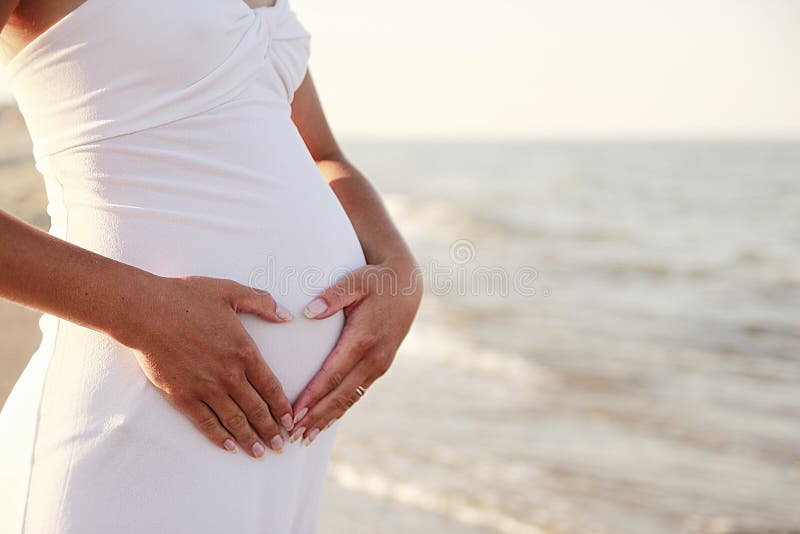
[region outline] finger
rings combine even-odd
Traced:
[[[249,382],[245,381],[243,385],[231,393],[232,398],[245,414],[250,424],[258,433],[271,449],[278,453],[282,452],[284,441],[279,427],[273,417],[267,404]]]
[[[296,431],[289,437],[292,443],[303,437],[303,445],[309,445],[321,431],[330,426],[362,398],[357,392],[357,388],[361,386],[366,389],[376,380],[379,375],[368,360],[362,359],[345,378],[340,385],[318,402],[308,413],[305,417],[298,421]]]
[[[368,274],[367,266],[363,266],[341,277],[332,285],[326,289],[305,307],[303,314],[310,319],[323,319],[328,317],[359,300],[364,294],[363,290]]]
[[[256,392],[266,403],[274,419],[279,422],[287,431],[293,430],[293,412],[292,405],[285,393],[283,386],[277,377],[260,355],[245,369],[246,378]]]
[[[236,443],[233,437],[222,425],[215,413],[202,401],[197,400],[190,403],[183,404],[177,406],[190,420],[202,434],[203,434],[213,443],[219,446],[228,452],[235,453],[237,450]]]
[[[228,291],[228,298],[235,311],[239,312],[252,313],[268,321],[281,323],[290,321],[294,318],[289,310],[276,302],[269,292],[234,282]]]
[[[294,408],[294,425],[319,401],[340,385],[344,378],[364,355],[375,347],[377,340],[376,335],[364,333],[351,323],[346,325],[335,347],[324,361],[319,371],[315,374],[295,401]]]
[[[226,394],[212,398],[206,402],[216,414],[223,425],[234,437],[239,444],[254,457],[259,459],[263,459],[266,449],[254,430],[250,425],[245,414],[232,398]]]

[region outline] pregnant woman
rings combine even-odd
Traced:
[[[43,338],[0,413],[0,531],[4,534],[290,534],[315,532],[325,473],[339,419],[388,368],[417,311],[421,293],[417,265],[369,182],[344,157],[328,127],[307,68],[310,37],[285,0],[0,0],[0,26],[5,72],[31,135],[36,166],[46,180],[50,232],[41,231],[0,212],[0,296],[44,312],[40,321]]]

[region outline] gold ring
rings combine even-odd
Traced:
[[[360,397],[364,395],[367,389],[362,386],[358,386],[356,389],[356,392],[359,396]]]

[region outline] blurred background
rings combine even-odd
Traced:
[[[291,0],[312,36],[311,68],[329,118],[349,157],[374,181],[423,265],[427,290],[419,318],[391,369],[342,421],[326,484],[320,533],[708,533],[800,533],[800,55],[800,3],[792,1],[641,1],[439,0],[427,3]],[[11,95],[0,80],[0,207],[46,229],[49,223],[42,180],[33,167],[30,142]],[[0,301],[0,402],[5,398],[39,341],[35,312]]]

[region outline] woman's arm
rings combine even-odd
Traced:
[[[324,115],[311,75],[309,72],[296,92],[292,105],[292,118],[319,168],[345,210],[358,236],[368,265],[351,273],[329,288],[308,305],[305,313],[309,318],[324,319],[343,309],[347,322],[336,346],[294,404],[296,430],[291,438],[292,442],[305,435],[304,444],[310,443],[322,429],[338,418],[360,398],[356,390],[360,386],[367,388],[388,370],[400,344],[408,332],[420,303],[422,290],[419,268],[409,248],[391,219],[375,188],[346,158],[334,137]]]
[[[57,316],[86,327],[118,337],[126,331],[144,327],[134,323],[143,317],[148,301],[155,299],[155,276],[145,271],[107,258],[59,239],[0,210],[0,296],[26,306]]]
[[[378,264],[391,259],[411,265],[414,261],[412,254],[390,217],[374,187],[347,159],[338,144],[324,115],[316,89],[309,72],[295,94],[292,106],[292,117],[318,167],[343,206],[355,228],[368,264]]]
[[[137,360],[150,381],[216,445],[235,452],[234,439],[254,457],[263,457],[265,443],[275,450],[283,446],[277,420],[291,431],[291,405],[280,384],[261,356],[254,342],[238,319],[236,311],[254,313],[268,321],[283,322],[270,295],[229,281],[200,277],[165,278],[87,250],[53,236],[0,210],[0,296],[106,334],[134,350]],[[219,326],[211,332],[209,323]]]

